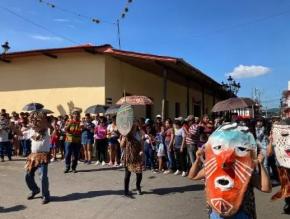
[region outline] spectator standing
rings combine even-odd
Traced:
[[[92,147],[94,139],[94,129],[95,125],[92,123],[90,114],[87,114],[86,113],[84,123],[83,121],[81,125],[82,129],[82,134],[81,139],[84,151],[84,159],[85,157],[84,163],[91,164],[92,154]]]
[[[166,149],[167,155],[167,159],[168,161],[167,166],[168,170],[165,171],[164,174],[168,174],[173,173],[173,171],[175,168],[175,161],[173,147],[174,137],[174,133],[173,124],[171,119],[166,119],[165,124],[165,129],[163,134],[164,136],[164,141]]]
[[[78,110],[74,110],[73,112],[72,110],[72,119],[67,121],[65,128],[66,133],[65,150],[65,169],[64,173],[68,173],[70,169],[71,167],[74,174],[76,171],[77,166],[79,157],[81,145],[81,136],[80,117],[80,113]],[[72,156],[73,154],[73,158],[72,160]]]
[[[105,117],[100,117],[100,119],[99,124],[95,127],[94,134],[94,138],[95,138],[97,154],[96,153],[97,160],[96,165],[102,164],[103,167],[106,163],[107,153],[107,137],[106,139],[107,134],[107,130],[106,121]]]
[[[175,124],[174,147],[174,152],[176,163],[176,167],[177,169],[174,175],[177,175],[182,174],[183,177],[187,176],[185,162],[186,157],[186,153],[185,142],[186,135],[182,126],[182,118],[176,118],[175,121],[174,126]]]

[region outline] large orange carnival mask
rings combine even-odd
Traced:
[[[208,141],[205,146],[205,169],[206,187],[207,203],[217,212],[223,216],[233,216],[239,209],[251,178],[254,167],[253,155],[255,154],[256,148],[256,143],[254,138],[246,126],[240,126],[235,123],[229,123],[220,127],[210,136]]]

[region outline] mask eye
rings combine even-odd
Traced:
[[[236,155],[241,157],[246,156],[249,150],[248,147],[244,146],[239,146],[235,147],[235,149]]]
[[[238,147],[238,150],[244,152],[242,151],[246,151],[248,149],[244,147]]]
[[[214,145],[213,144],[212,149],[214,153],[214,154],[218,155],[223,149],[223,146],[221,145]]]
[[[220,150],[222,146],[220,145],[216,145],[218,146],[214,146],[213,149],[218,150]]]

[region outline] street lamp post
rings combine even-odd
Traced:
[[[3,48],[3,53],[1,54],[6,54],[10,48],[9,44],[10,43],[6,42],[0,46]]]
[[[238,92],[241,87],[240,83],[237,83],[230,75],[227,79],[227,83],[221,82],[221,84],[224,90],[225,90],[235,95],[237,95]]]

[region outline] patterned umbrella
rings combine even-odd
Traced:
[[[256,104],[252,99],[248,98],[230,98],[223,101],[221,101],[215,104],[213,108],[212,107],[212,112],[217,112],[228,111],[237,109],[241,109],[251,107]]]
[[[116,104],[119,105],[125,104],[126,103],[132,105],[152,105],[153,103],[151,99],[145,96],[126,96],[124,97],[123,97],[119,100],[118,100]]]
[[[26,105],[25,105],[22,110],[25,111],[36,111],[42,109],[43,109],[44,105],[43,105],[39,103],[30,103]]]
[[[88,107],[85,111],[85,113],[95,114],[104,113],[106,112],[106,106],[102,105],[95,105]]]

